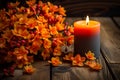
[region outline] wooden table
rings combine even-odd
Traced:
[[[101,52],[100,56],[98,60],[100,64],[102,64],[103,69],[99,71],[92,71],[88,69],[90,68],[82,67],[71,67],[71,69],[67,71],[61,72],[55,71],[54,67],[52,73],[52,80],[120,80],[120,17],[111,17],[113,18],[107,17],[93,17],[90,19],[96,20],[101,22]],[[22,70],[15,70],[15,76],[13,77],[5,78],[1,80],[50,80],[50,67],[48,63],[46,62],[36,62],[33,64],[36,68],[36,72],[31,75],[24,75],[22,74]],[[73,22],[77,20],[81,20],[83,18],[71,17],[69,18],[66,19],[66,20],[69,24],[73,24]]]

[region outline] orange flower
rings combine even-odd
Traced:
[[[15,52],[14,50],[15,54],[28,54],[28,51],[24,48],[26,47],[22,46],[19,48],[15,48]]]
[[[41,23],[36,26],[35,27],[39,33],[41,33],[43,28],[45,28],[45,24]],[[43,29],[43,31],[44,31],[44,30]]]
[[[23,25],[21,24],[27,24],[29,20],[25,15],[21,15],[21,17],[19,19],[19,24]],[[14,20],[14,17],[13,18]]]
[[[60,6],[59,7],[59,13],[64,16],[66,16],[65,12],[66,12],[64,8]]]
[[[26,23],[27,28],[32,29],[34,29],[37,24],[37,23],[35,18],[29,18]]]
[[[2,37],[6,39],[7,39],[8,43],[9,42],[13,35],[11,30],[7,29],[4,31],[4,34],[2,34]]]
[[[22,14],[16,14],[15,16],[18,20],[17,21],[20,21],[20,18],[26,18],[26,16]],[[22,20],[22,22],[23,22],[23,21]],[[18,23],[19,23],[20,22],[18,22]]]
[[[14,15],[13,14],[10,18],[10,19],[14,25],[14,23],[13,22],[17,21],[17,17]]]
[[[0,38],[0,48],[4,48],[5,46],[6,40],[4,38]]]
[[[54,46],[59,46],[64,45],[64,44],[60,38],[54,38],[52,44]]]
[[[21,59],[28,54],[28,50],[26,50],[24,46],[19,47],[21,48],[15,48],[14,52],[13,53],[19,61]]]
[[[33,6],[35,4],[36,0],[29,0],[25,2],[30,6]]]
[[[63,23],[65,19],[62,15],[56,15],[56,20],[58,20],[58,22]]]
[[[14,35],[24,37],[22,38],[27,39],[29,37],[29,33],[25,27],[21,25],[20,25],[17,23],[14,24],[14,29],[12,31]]]
[[[5,28],[9,25],[7,25],[4,23],[0,23],[0,30],[6,29]],[[0,20],[1,20],[1,19],[0,18]]]
[[[10,3],[8,4],[8,8],[15,8],[16,7],[21,3],[17,1],[16,3]]]
[[[17,61],[16,64],[17,64],[17,68],[23,68],[24,64],[21,62]]]
[[[14,53],[9,51],[6,57],[5,56],[5,61],[10,62],[15,60],[15,56],[12,54]]]
[[[65,60],[71,60],[73,56],[73,53],[69,53],[68,55],[64,55],[66,56],[62,58]]]
[[[71,35],[69,36],[68,37],[68,42],[70,45],[74,43],[74,37],[75,36]]]
[[[17,8],[19,7],[16,7],[17,11],[21,13],[25,10],[25,7],[21,6],[22,7]],[[28,11],[28,8],[27,9]]]
[[[44,48],[46,49],[50,48],[52,43],[51,42],[49,39],[42,39],[44,40],[43,43]]]
[[[24,73],[28,74],[32,74],[35,70],[35,68],[31,65],[28,65],[24,66]]]
[[[60,56],[62,54],[61,51],[61,47],[60,46],[56,46],[54,49],[53,54],[55,56]]]
[[[38,21],[37,19],[38,23],[46,23],[47,21],[44,16],[39,16],[37,17]]]
[[[90,67],[94,67],[96,64],[96,62],[94,61],[88,61],[88,59],[85,63],[85,65],[86,65]]]
[[[102,69],[102,66],[98,63],[94,61],[86,61],[86,63],[85,64],[91,68],[95,70],[99,70]]]
[[[42,38],[50,38],[51,37],[48,29],[44,28],[42,28],[41,33]]]
[[[33,56],[27,56],[28,60],[28,62],[29,64],[34,61],[33,57],[34,58]]]
[[[42,1],[32,0],[28,0],[24,2],[26,2],[27,6],[22,6],[18,5],[20,4],[19,2],[13,3],[9,3],[8,6],[9,7],[6,11],[6,9],[0,10],[0,33],[3,33],[1,34],[0,43],[0,48],[1,48],[0,52],[5,55],[1,55],[0,57],[4,56],[3,57],[2,60],[0,63],[3,61],[4,62],[10,62],[14,61],[17,67],[22,68],[25,66],[25,72],[30,74],[35,70],[32,70],[32,67],[27,64],[31,64],[33,61],[33,55],[37,55],[39,49],[44,60],[46,60],[50,58],[50,55],[57,56],[58,56],[62,55],[61,48],[63,46],[67,43],[68,44],[72,44],[73,42],[73,36],[70,35],[73,34],[73,30],[72,28],[68,26],[68,29],[65,30],[68,31],[70,33],[68,37],[67,38],[65,34],[64,36],[65,29],[67,26],[68,25],[64,24],[65,16],[64,18],[65,14],[66,16],[64,8],[60,6],[54,5],[53,4],[49,2],[47,3],[43,3]],[[56,66],[62,63],[59,59],[55,57],[51,59],[51,64],[52,62],[54,66]],[[65,56],[66,60],[70,59],[72,55]],[[77,60],[75,59],[75,61],[79,61]],[[37,1],[37,5],[36,3]]]
[[[44,3],[43,2],[39,0],[38,3],[38,4],[40,7],[44,6]]]
[[[7,18],[6,15],[5,9],[1,10],[0,11],[0,31],[3,30],[3,32],[5,28],[9,26],[10,22],[10,19]]]
[[[53,3],[48,2],[49,9],[52,13],[53,11],[53,13],[58,11],[58,6],[51,4]]]
[[[57,33],[59,34],[55,35],[56,36],[53,38],[58,39],[60,40],[65,38],[64,37],[62,33]]]
[[[58,34],[57,28],[55,27],[49,26],[51,35],[55,35]]]
[[[73,58],[78,61],[83,61],[81,62],[85,61],[85,57],[81,57],[80,54],[78,54]]]
[[[87,58],[87,59],[91,60],[95,60],[97,58],[94,57],[94,53],[93,53],[90,51],[89,51],[85,54]]]
[[[16,62],[18,68],[23,68],[23,66],[29,63],[27,57],[27,55],[23,55],[19,54],[15,56],[17,57]]]
[[[24,46],[19,47],[21,48],[15,48],[14,52],[13,53],[14,57],[15,56],[17,60],[16,62],[22,64],[26,63],[24,62],[28,60],[27,59],[28,50],[26,50]],[[22,59],[22,63],[21,61]],[[22,66],[21,65],[21,67],[22,67]]]
[[[38,50],[40,50],[40,48],[42,43],[43,42],[39,40],[38,42],[38,40],[34,40],[31,46],[29,46],[30,53],[37,54]]]
[[[50,9],[48,5],[44,5],[43,7],[42,5],[42,9],[45,13],[49,13]],[[45,2],[44,4],[46,4]]]
[[[83,66],[84,65],[83,62],[85,61],[85,57],[81,57],[78,53],[75,57],[72,57],[72,65],[75,66]]]
[[[48,59],[50,56],[50,49],[44,49],[41,54],[44,60]]]
[[[32,63],[33,61],[33,56],[22,55],[18,54],[20,55],[17,55],[17,58],[16,63],[18,68],[23,68],[24,65],[27,65]]]
[[[42,10],[46,13],[50,12],[49,11],[49,6],[48,5],[44,5],[42,8]]]
[[[53,66],[59,66],[61,63],[62,65],[62,63],[59,58],[60,57],[53,57],[50,59],[52,60],[47,62],[52,63]]]
[[[55,23],[57,24],[55,25],[58,31],[61,31],[65,29],[64,25],[65,27],[65,25],[61,23],[57,22],[59,23]]]
[[[74,66],[83,66],[84,65],[83,62],[74,60],[72,62],[73,67]]]
[[[101,64],[97,63],[96,64],[93,68],[92,66],[92,69],[97,70],[101,70],[102,68]]]
[[[72,26],[68,26],[68,30],[72,35],[74,32],[74,27]]]

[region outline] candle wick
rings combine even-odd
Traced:
[[[88,21],[87,24],[88,26]]]

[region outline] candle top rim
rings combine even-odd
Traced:
[[[79,25],[89,27],[90,26],[95,27],[98,26],[96,27],[100,26],[100,22],[92,20],[89,21],[88,25],[87,25],[85,20],[79,20],[81,21],[76,21],[74,22],[74,26]]]

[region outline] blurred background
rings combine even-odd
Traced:
[[[41,0],[45,2],[49,1],[53,3],[54,4],[63,6],[66,10],[66,13],[68,17],[79,17],[88,15],[91,16],[96,16],[111,17],[116,17],[120,16],[120,0]],[[0,0],[0,8],[5,8],[7,4],[7,2],[15,2],[16,0]],[[23,3],[27,0],[17,0],[19,1]]]

